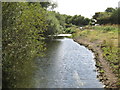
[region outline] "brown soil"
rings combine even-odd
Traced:
[[[116,84],[118,80],[116,79],[118,79],[112,71],[110,67],[108,62],[103,58],[102,51],[100,46],[98,46],[101,42],[100,41],[96,42],[88,42],[90,41],[83,39],[85,40],[78,38],[74,38],[74,42],[75,41],[78,43],[87,47],[95,53],[95,57],[97,70],[99,73],[98,77],[101,82],[105,85],[105,88],[115,88],[118,86]],[[104,70],[104,74],[102,71],[100,74],[100,70]]]

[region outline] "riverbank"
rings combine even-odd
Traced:
[[[117,79],[113,73],[112,72],[108,63],[108,62],[105,61],[102,55],[102,52],[100,48],[95,45],[95,43],[91,43],[80,39],[78,38],[74,38],[74,42],[75,41],[80,44],[83,45],[94,52],[95,56],[97,70],[99,73],[98,77],[100,81],[104,84],[106,88],[111,88],[116,87]]]
[[[118,81],[118,76],[119,78],[118,71],[117,73],[118,68],[118,63],[117,63],[112,67],[111,65],[113,64],[110,62],[113,62],[114,65],[115,61],[113,60],[114,61],[109,62],[108,60],[111,60],[112,58],[108,58],[110,59],[106,60],[108,56],[111,57],[116,56],[114,54],[114,53],[109,53],[107,51],[107,53],[103,50],[109,47],[109,45],[108,43],[105,47],[106,42],[105,44],[106,41],[102,39],[99,38],[104,38],[105,36],[100,37],[101,35],[102,34],[107,35],[106,38],[107,36],[108,38],[108,34],[106,34],[111,32],[103,32],[105,33],[98,31],[89,29],[89,30],[80,31],[76,32],[73,36],[74,41],[78,42],[80,44],[85,46],[91,50],[95,53],[95,57],[97,70],[99,73],[98,77],[101,82],[105,85],[105,88],[114,88],[118,87],[119,82]],[[111,45],[110,48],[111,48],[110,51],[113,52],[113,49],[115,53],[115,47],[116,48],[118,48],[114,45]],[[116,36],[112,37],[112,39],[115,38],[114,40],[114,42],[116,38],[114,37]],[[116,69],[117,69],[117,70],[114,71],[112,70]],[[115,59],[116,59],[115,57],[113,58]],[[113,34],[112,31],[111,33]],[[112,42],[111,44],[113,44]],[[111,56],[109,55],[111,54]]]

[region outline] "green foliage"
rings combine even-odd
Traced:
[[[104,55],[105,59],[109,61],[114,73],[118,76],[118,70],[117,72],[119,63],[118,60],[118,48],[112,47],[114,46],[110,47],[109,44],[106,44],[109,46],[107,46],[103,48],[102,47],[103,53],[103,57]]]
[[[96,12],[94,16],[93,14],[93,19],[96,19],[98,24],[120,24],[118,21],[119,21],[119,16],[120,18],[119,14],[120,16],[120,8],[115,8],[117,9],[112,8],[108,8],[104,11],[106,12]]]
[[[57,7],[57,3],[52,1],[52,2],[49,0],[47,1],[49,2],[40,2],[41,7],[45,9],[51,9],[52,10]],[[32,3],[34,2],[29,2]]]
[[[47,28],[44,33],[45,37],[49,36],[47,35],[52,35],[62,33],[64,32],[65,24],[65,20],[64,16],[60,14],[55,12],[56,11],[47,11],[47,15],[46,19],[47,23]]]
[[[104,11],[107,12],[114,12],[116,10],[114,8],[110,7],[109,7]]]
[[[70,24],[72,21],[72,16],[68,15],[64,15],[66,24]]]
[[[56,19],[57,18],[59,22],[62,27],[65,27],[65,18],[62,14],[56,13],[55,14]]]
[[[64,33],[67,33],[72,34],[76,32],[78,30],[79,30],[77,26],[72,25],[68,25],[68,27],[64,29]]]
[[[102,68],[99,72],[100,73],[104,73],[105,72]]]
[[[71,34],[75,32],[75,31],[70,28],[68,28],[64,31],[67,33],[70,33]]]
[[[101,25],[97,26],[93,26],[89,28],[87,26],[87,30],[80,30],[75,33],[74,32],[74,36],[73,34],[74,38],[80,38],[81,42],[82,40],[84,41],[92,43],[97,47],[101,48],[103,56],[105,59],[106,60],[107,60],[111,67],[113,72],[118,77],[120,77],[119,72],[118,74],[119,66],[119,53],[118,38],[118,25]],[[101,71],[99,72],[104,73],[104,71]]]
[[[3,37],[2,41],[3,47],[2,46],[3,56],[3,88],[12,87],[17,87],[15,83],[15,82],[20,81],[19,78],[19,77],[26,76],[25,68],[26,63],[31,63],[33,59],[36,55],[43,55],[43,53],[41,53],[45,50],[44,46],[44,42],[40,41],[38,41],[38,39],[42,40],[44,38],[43,35],[44,30],[46,30],[46,26],[47,26],[45,17],[46,13],[44,9],[42,9],[39,3],[34,3],[28,4],[30,3],[25,3],[15,2],[17,3],[11,2],[5,2],[3,3],[2,4],[2,11],[2,33]],[[29,72],[28,74],[30,74]]]
[[[19,87],[15,83],[19,81],[20,82],[22,81],[18,78],[20,78],[28,76],[26,75],[31,76],[29,75],[33,73],[28,71],[30,70],[27,70],[27,67],[31,69],[31,70],[34,69],[31,64],[34,58],[34,57],[39,56],[43,56],[46,48],[45,49],[45,44],[43,40],[49,35],[57,34],[59,33],[63,33],[65,26],[65,19],[64,15],[62,15],[53,11],[47,11],[47,8],[52,5],[52,9],[56,6],[55,3],[43,3],[23,2],[15,2],[17,3],[9,2],[5,2],[3,3],[2,4],[2,22],[3,28],[2,26],[3,32],[2,31],[3,38],[2,42],[3,46],[2,48],[3,54],[3,84],[4,82],[3,87]],[[24,83],[23,87],[25,85]]]
[[[81,31],[74,33],[73,37],[74,36],[76,38],[80,38],[81,42],[83,39],[83,43],[84,41],[87,42],[85,41],[92,43],[94,43],[94,45],[101,48],[102,50],[102,52],[104,59],[108,61],[108,63],[110,66],[113,72],[120,81],[119,68],[120,68],[119,65],[119,49],[120,49],[118,45],[118,29],[117,25],[112,25],[110,26],[95,26],[93,31],[93,29],[89,29],[87,30]],[[100,73],[104,73],[106,71],[100,70]],[[118,87],[120,84],[120,83],[117,83]]]
[[[66,14],[65,18],[66,18],[65,22],[68,24],[73,24],[74,25],[81,26],[88,25],[90,21],[91,20],[80,15],[68,16],[70,15],[67,16]]]
[[[51,7],[51,3],[49,2],[40,2],[41,6],[42,7],[47,9],[50,5]]]
[[[104,25],[100,26],[96,26],[92,27],[92,29],[99,30],[104,31],[102,32],[109,31],[118,31],[118,26],[113,26],[107,25]]]
[[[120,24],[120,8],[117,8],[112,14],[110,18],[112,24]]]
[[[57,34],[61,29],[60,28],[60,23],[58,19],[56,17],[54,12],[50,11],[47,13],[47,25],[48,23],[47,29],[45,33],[46,36],[51,35]]]

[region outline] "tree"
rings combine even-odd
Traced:
[[[81,26],[88,25],[90,21],[91,20],[80,15],[75,15],[73,16],[67,16],[66,21],[67,24],[71,24],[72,23],[74,25]]]
[[[94,16],[93,14],[93,19],[97,20],[97,22],[95,23],[102,24],[119,24],[118,21],[119,17],[120,13],[119,15],[120,9],[119,8],[113,9],[115,8],[108,8],[104,11],[106,12],[96,12]]]
[[[100,12],[96,12],[95,15],[92,16],[92,18],[98,20],[96,19],[100,16]]]
[[[41,6],[46,9],[50,6],[51,6],[51,2],[40,2]]]
[[[57,19],[55,15],[56,13],[52,11],[48,11],[47,14],[47,18],[46,16],[47,22],[47,28],[44,34],[47,38],[48,35],[53,35],[58,33],[60,30],[60,23],[58,19]]]
[[[55,12],[55,17],[57,18],[59,22],[62,27],[65,27],[65,17],[61,14],[57,12],[56,14]]]
[[[117,8],[112,14],[110,18],[112,24],[120,24],[120,8]]]
[[[26,76],[26,69],[24,62],[25,63],[31,62],[36,55],[42,55],[42,53],[44,50],[44,44],[42,41],[38,41],[38,39],[43,39],[43,33],[46,29],[47,24],[46,23],[46,11],[42,8],[41,7],[39,3],[30,3],[32,4],[25,2],[27,3],[19,2],[6,2],[2,3],[2,33],[3,37],[2,42],[3,45],[2,50],[3,51],[2,54],[3,55],[2,59],[3,68],[2,66],[3,75],[2,80],[3,78],[3,88],[13,88],[17,87],[16,82],[21,80],[18,78],[21,77]],[[25,68],[21,68],[21,67],[25,67]],[[30,76],[30,73],[29,74]]]
[[[105,12],[114,12],[116,10],[114,8],[110,7],[106,9]]]

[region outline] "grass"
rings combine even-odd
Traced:
[[[104,70],[103,69],[98,72],[100,73],[104,73]]]
[[[86,40],[90,42],[95,43],[97,47],[100,47],[103,52],[103,56],[105,59],[106,60],[109,62],[111,69],[112,67],[113,74],[114,72],[116,76],[119,77],[120,80],[120,76],[118,72],[119,68],[119,62],[118,58],[119,60],[118,55],[119,55],[118,52],[118,46],[119,48],[118,43],[118,25],[102,25],[100,26],[88,26],[84,27],[84,30],[76,30],[76,33],[73,34],[73,37],[82,38],[84,40]]]

